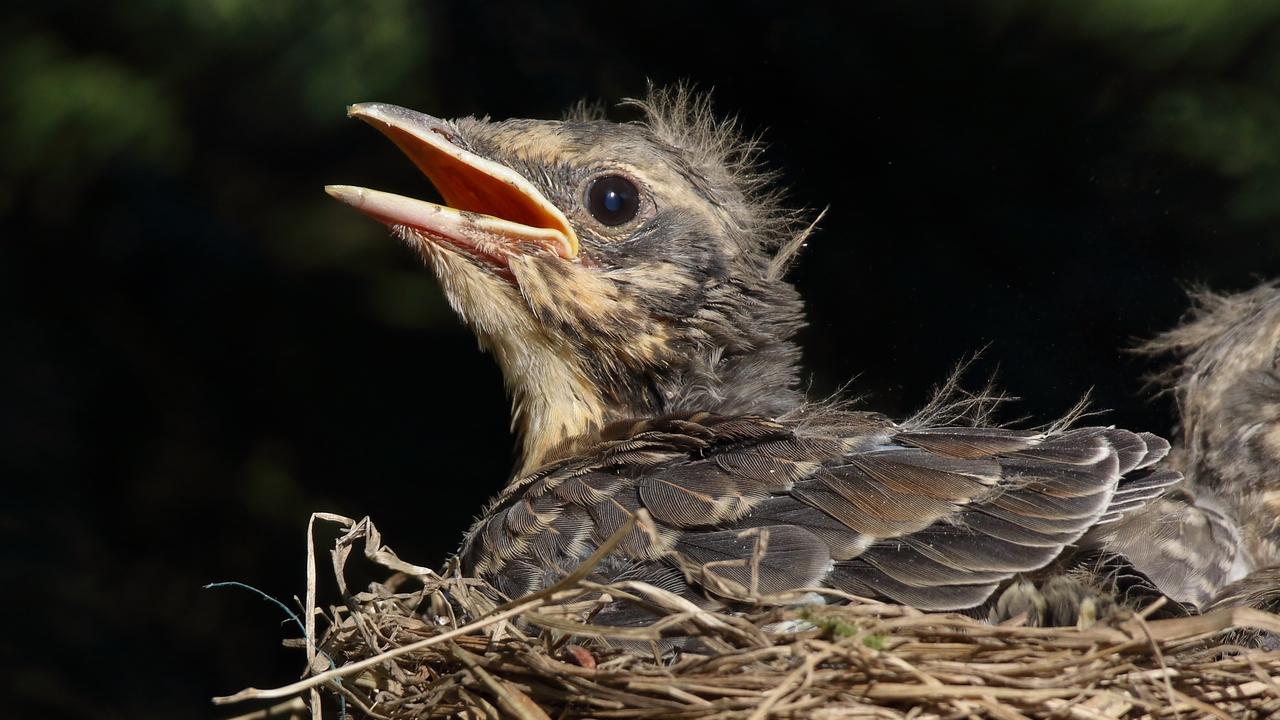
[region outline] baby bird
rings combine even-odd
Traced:
[[[594,570],[595,580],[640,579],[708,605],[754,600],[816,585],[933,610],[973,609],[987,603],[1016,576],[1046,567],[1091,529],[1134,511],[1180,477],[1175,471],[1152,471],[1170,447],[1155,435],[1105,427],[1022,430],[961,423],[940,404],[904,421],[805,399],[795,335],[804,322],[803,303],[784,273],[812,227],[781,207],[767,175],[757,170],[757,146],[741,141],[733,125],[713,120],[706,100],[678,88],[636,103],[645,119],[619,124],[582,114],[560,121],[463,119],[447,121],[386,104],[354,104],[348,112],[386,134],[437,187],[444,205],[362,188],[331,185],[329,194],[387,225],[429,264],[452,307],[498,361],[513,400],[513,426],[520,436],[518,471],[467,534],[459,556],[464,571],[487,580],[509,598],[543,588],[565,576],[644,508],[653,524],[634,527]]]
[[[1157,379],[1176,397],[1182,437],[1167,464],[1184,472],[1185,482],[1114,528],[1106,542],[1107,550],[1123,556],[1161,592],[1173,599],[1200,609],[1243,604],[1280,611],[1280,286],[1272,282],[1234,296],[1200,292],[1193,294],[1195,305],[1187,322],[1147,343],[1143,349],[1151,354],[1173,354],[1177,362]]]

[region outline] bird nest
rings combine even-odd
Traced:
[[[848,596],[844,605],[762,605],[746,612],[712,612],[655,586],[633,581],[602,585],[589,581],[590,570],[631,528],[625,528],[580,568],[547,590],[502,603],[482,581],[406,563],[385,545],[372,522],[319,513],[312,519],[339,523],[347,529],[332,548],[333,569],[344,603],[326,609],[317,605],[315,547],[310,542],[304,640],[288,641],[306,650],[309,669],[301,681],[271,690],[248,689],[214,702],[271,701],[277,703],[240,717],[321,716],[322,707],[342,715],[387,719],[444,717],[545,719],[556,718],[897,718],[1258,718],[1280,716],[1280,654],[1233,643],[1258,631],[1280,633],[1279,616],[1243,607],[1177,619],[1147,620],[1154,608],[1087,629],[1027,627],[1016,621],[995,626],[960,614],[933,614]],[[606,602],[635,603],[658,618],[650,626],[621,628],[591,623],[592,614]],[[347,588],[348,562],[356,550],[388,578],[356,593]],[[676,637],[685,650],[670,651]]]

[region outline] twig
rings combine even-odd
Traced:
[[[301,712],[300,700],[328,693],[349,705],[357,716],[393,720],[459,716],[519,720],[606,718],[621,720],[829,720],[845,716],[892,719],[1111,720],[1121,717],[1261,717],[1280,709],[1280,654],[1212,642],[1231,630],[1280,630],[1279,617],[1248,609],[1223,610],[1206,615],[1149,622],[1141,611],[1118,625],[1079,629],[993,626],[961,614],[932,614],[828,592],[822,594],[850,603],[798,609],[772,606],[780,597],[755,598],[750,605],[714,609],[693,598],[634,580],[602,582],[592,574],[631,532],[647,531],[648,519],[639,512],[589,558],[550,588],[509,600],[480,580],[461,576],[456,563],[442,576],[398,559],[368,519],[352,522],[335,546],[333,571],[340,576],[363,539],[365,557],[396,574],[353,595],[339,578],[345,604],[318,612],[314,572],[308,575],[308,626],[294,646],[308,648],[314,675],[284,688],[245,691],[218,701],[295,696],[275,708]],[[584,635],[617,645],[591,647],[594,668],[559,660],[565,642],[584,642]],[[604,607],[641,610],[653,618],[637,625],[608,626],[597,613]],[[766,632],[777,621],[804,617],[823,628],[797,633]],[[404,577],[415,577],[424,587],[402,593]],[[317,667],[322,657],[335,659],[337,668]]]
[[[380,653],[366,659],[338,667],[288,685],[272,689],[247,688],[230,696],[213,697],[214,704],[229,704],[252,699],[271,699],[290,696],[331,681],[357,673],[386,661],[429,647],[520,615],[544,604],[547,598],[575,583],[587,574],[624,539],[636,525],[637,516],[647,516],[646,511],[641,510],[620,528],[578,568],[554,585],[542,591],[530,595],[516,603],[508,603],[498,608],[494,614],[463,627]]]

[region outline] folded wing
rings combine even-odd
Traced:
[[[810,432],[760,418],[722,418],[704,415],[634,423],[584,455],[559,464],[509,487],[474,529],[463,549],[463,561],[513,595],[539,588],[571,569],[643,507],[653,519],[653,527],[634,529],[601,570],[602,576],[655,577],[670,585],[673,567],[701,594],[741,600],[820,584],[933,610],[963,609],[983,603],[1003,580],[1047,565],[1092,527],[1138,509],[1176,479],[1147,469],[1168,451],[1168,444],[1153,436],[1100,427],[1042,433],[996,428],[903,428],[875,414],[850,414],[838,431]]]

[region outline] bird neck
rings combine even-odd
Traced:
[[[606,421],[608,407],[599,385],[586,371],[581,359],[563,344],[547,342],[546,337],[529,329],[523,336],[500,334],[481,338],[482,344],[492,351],[499,364],[512,401],[512,429],[519,439],[519,450],[514,477],[521,477],[564,455],[564,448],[577,438],[595,437]]]
[[[603,379],[568,357],[533,357],[525,353],[497,352],[513,398],[512,429],[518,434],[520,451],[514,476],[523,477],[544,465],[585,450],[600,439],[600,431],[611,423],[683,412],[705,411],[723,415],[780,416],[804,403],[804,395],[797,390],[799,349],[789,340],[758,345],[750,354],[732,355],[721,349],[704,354],[692,353],[683,368],[663,367],[621,378]]]
[[[682,371],[657,380],[656,384],[662,401],[653,414],[686,411],[707,411],[722,415],[756,415],[770,417],[782,415],[802,404],[806,397],[798,390],[800,349],[790,340],[765,342],[748,352],[736,354],[718,348],[707,355],[698,356]]]

